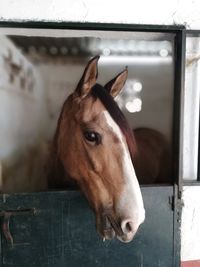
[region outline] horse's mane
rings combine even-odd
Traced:
[[[91,92],[92,96],[99,99],[105,107],[113,119],[120,128],[122,132],[126,139],[126,140],[128,146],[132,161],[133,161],[135,155],[137,151],[136,141],[133,132],[128,123],[124,115],[120,109],[118,105],[114,99],[104,87],[99,84],[95,84],[92,89]]]

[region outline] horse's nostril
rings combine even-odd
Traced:
[[[132,227],[130,222],[127,222],[126,224],[126,228],[128,232],[131,232],[132,231]]]
[[[124,234],[126,234],[130,233],[134,231],[134,225],[133,221],[126,219],[128,220],[123,220],[121,223],[121,228]]]

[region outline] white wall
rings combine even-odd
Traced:
[[[4,36],[0,36],[0,123],[0,191],[5,192],[15,192],[22,191],[27,192],[33,190],[46,189],[46,180],[41,178],[42,174],[44,157],[47,149],[44,145],[48,132],[48,115],[43,80],[37,68],[31,64],[13,44],[9,39]]]
[[[189,28],[197,29],[200,28],[200,4],[199,0],[170,0],[166,1],[154,0],[149,1],[143,0],[138,1],[128,0],[121,1],[93,0],[42,0],[44,1],[36,0],[29,1],[25,0],[12,1],[14,0],[0,0],[0,20],[17,20],[21,21],[23,20],[58,21],[93,22],[131,23],[142,24],[159,24],[163,25],[170,24],[184,24]]]
[[[6,37],[1,36],[0,39],[0,84],[0,126],[0,160],[6,160],[10,158],[25,147],[33,145],[43,138],[46,130],[45,128],[47,115],[44,98],[43,83],[39,73],[35,68]],[[19,73],[14,74],[11,70],[8,60],[4,59],[9,57],[9,53],[12,53],[11,63],[20,68]],[[13,81],[10,81],[12,75]],[[24,81],[24,87],[21,85]],[[28,69],[30,73],[28,75]]]
[[[185,186],[183,192],[183,204],[184,204],[182,216],[181,238],[181,257],[182,261],[199,260],[200,258],[200,188],[199,186],[193,187],[195,186]]]
[[[44,83],[44,88],[46,96],[47,104],[47,110],[49,117],[49,122],[48,127],[49,129],[48,134],[48,138],[51,139],[55,131],[56,126],[58,117],[60,113],[62,105],[66,99],[69,94],[75,89],[78,82],[78,80],[81,76],[84,66],[80,64],[60,64],[51,63],[47,64],[41,64],[37,66],[38,71],[39,71],[43,79]]]

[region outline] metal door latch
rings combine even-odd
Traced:
[[[8,243],[10,243],[12,247],[14,244],[13,238],[10,232],[10,225],[9,227],[10,222],[10,218],[11,216],[28,215],[36,215],[38,213],[36,209],[34,208],[30,208],[32,209],[26,209],[12,210],[0,211],[0,217],[3,217],[2,224],[2,229],[4,236]]]

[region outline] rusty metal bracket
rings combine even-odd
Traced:
[[[32,209],[26,209],[12,210],[0,211],[0,217],[3,217],[2,225],[2,229],[4,236],[8,243],[10,243],[13,248],[14,243],[13,238],[10,231],[10,220],[11,216],[30,215],[36,215],[38,213],[36,209],[34,208],[30,208]]]

